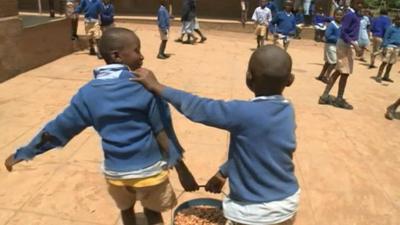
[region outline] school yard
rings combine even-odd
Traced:
[[[294,61],[293,73],[297,76],[294,85],[284,94],[294,102],[296,110],[298,147],[295,156],[296,172],[302,189],[300,210],[295,225],[400,225],[400,120],[388,121],[383,117],[386,107],[400,97],[400,66],[394,66],[392,74],[395,84],[378,84],[369,77],[376,75],[377,70],[368,70],[362,63],[356,62],[355,74],[351,76],[346,96],[356,109],[348,111],[317,104],[318,98],[324,88],[323,84],[315,80],[322,66],[322,45],[309,40],[292,41],[289,51]],[[99,168],[102,157],[99,139],[92,129],[87,129],[73,140],[62,150],[56,150],[37,158],[31,162],[18,165],[12,174],[0,167],[0,225],[111,225],[120,224],[118,212],[106,191],[104,179]],[[178,37],[178,28],[174,26],[167,52],[174,54],[169,60],[163,61],[156,59],[159,42],[159,35],[156,26],[148,25],[119,24],[136,30],[142,41],[142,48],[145,58],[144,66],[153,70],[160,80],[169,85],[204,96],[221,99],[248,99],[252,97],[244,82],[248,59],[256,42],[252,34],[206,31],[209,39],[206,43],[193,46],[173,43],[172,39]],[[64,108],[78,88],[92,78],[92,68],[103,64],[94,57],[89,57],[86,51],[75,53],[33,70],[0,84],[0,159],[3,160],[18,147],[28,142],[41,126]],[[173,117],[178,136],[186,150],[185,159],[200,184],[204,184],[226,158],[229,133],[190,122],[174,110]],[[201,191],[197,193],[187,193],[180,197],[179,202],[202,196],[223,197],[219,195],[211,195]],[[176,193],[180,194],[182,189],[173,170],[171,177]],[[167,224],[171,213],[165,213]]]

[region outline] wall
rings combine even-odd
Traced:
[[[0,18],[4,17],[8,17],[13,16],[18,14],[17,7],[17,1],[15,0],[0,0]]]

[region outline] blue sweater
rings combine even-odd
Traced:
[[[327,27],[326,32],[325,30],[325,35],[326,43],[332,44],[336,44],[339,38],[340,34],[340,28],[338,24],[337,25],[335,21],[332,21]]]
[[[323,23],[327,23],[331,21],[332,20],[331,18],[326,16],[322,14],[316,14],[313,19],[313,24],[316,25]]]
[[[277,13],[272,22],[272,24],[277,26],[276,32],[285,35],[294,35],[296,30],[296,21],[295,17],[292,13],[288,13],[285,11],[281,11]]]
[[[75,13],[80,13],[83,11],[84,13],[85,19],[99,19],[99,17],[103,9],[103,6],[101,0],[81,0],[80,3],[75,10]]]
[[[104,166],[106,171],[123,172],[129,172],[142,169],[162,160],[161,150],[156,140],[155,135],[162,130],[166,130],[169,138],[169,160],[177,160],[180,156],[180,150],[176,142],[176,137],[171,133],[172,127],[169,111],[165,102],[161,102],[160,98],[155,98],[153,94],[144,89],[142,85],[130,81],[132,74],[125,66],[115,72],[120,75],[112,79],[95,79],[84,85],[72,99],[70,105],[60,114],[54,120],[50,121],[28,145],[16,151],[15,160],[28,160],[53,148],[66,145],[71,139],[87,127],[93,126],[101,137],[104,154]],[[44,145],[38,145],[44,132],[48,133],[53,136],[52,140]],[[111,71],[106,71],[98,74],[100,76]],[[169,161],[170,165],[176,162]],[[173,159],[170,157],[178,157]]]
[[[277,8],[274,2],[271,1],[267,3],[266,7],[270,9],[271,11],[272,16],[275,16],[277,12]]]
[[[157,18],[159,29],[160,29],[164,31],[168,30],[170,26],[170,21],[169,14],[165,6],[161,5],[158,11],[158,20]]]
[[[230,131],[230,141],[228,161],[220,170],[229,177],[230,193],[230,198],[239,201],[262,203],[283,199],[294,194],[299,188],[294,172],[294,167],[292,159],[296,146],[294,109],[291,104],[284,100],[282,96],[275,96],[271,100],[241,101],[234,101],[226,102],[201,98],[182,91],[167,88],[162,92],[162,97],[173,105],[179,111],[191,120],[202,124]]]
[[[295,14],[296,24],[303,24],[305,22],[304,15],[303,13],[299,12],[298,12]]]
[[[371,31],[373,36],[376,37],[383,38],[387,29],[387,28],[391,26],[391,21],[389,17],[384,15],[382,15],[372,20],[371,27]]]
[[[392,45],[395,46],[400,47],[400,27],[396,26],[392,25],[394,26],[389,27],[386,32],[383,41],[383,47],[388,47],[388,45]]]
[[[110,25],[114,23],[114,6],[111,4],[106,4],[108,5],[103,5],[103,10],[101,14],[101,24],[102,26],[106,26]]]

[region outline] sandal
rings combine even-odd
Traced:
[[[329,96],[320,96],[319,100],[319,104],[324,105],[332,105],[334,102],[335,101],[335,97],[331,95],[327,95]]]
[[[344,99],[338,99],[338,98],[334,101],[333,105],[336,107],[348,110],[353,110],[353,106],[350,104]]]

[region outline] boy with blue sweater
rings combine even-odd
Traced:
[[[328,26],[325,33],[325,42],[324,57],[325,63],[322,70],[320,74],[316,79],[326,83],[328,82],[331,72],[335,69],[337,61],[337,56],[336,45],[340,35],[340,24],[341,20],[343,17],[343,12],[340,8],[335,11],[334,17],[334,21],[331,22]]]
[[[291,1],[285,1],[284,6],[284,11],[281,11],[277,13],[277,14],[272,21],[272,25],[277,27],[274,30],[275,34],[274,35],[274,44],[277,45],[279,40],[282,40],[284,49],[287,50],[288,47],[290,42],[290,38],[294,36],[295,36],[296,30],[296,21],[295,17],[292,12],[293,6],[293,2]]]
[[[116,26],[114,24],[114,7],[110,0],[103,0],[103,8],[102,12],[100,16],[101,20],[101,28],[102,32],[105,32],[106,29]]]
[[[375,63],[375,59],[378,54],[380,54],[379,50],[380,50],[382,46],[383,38],[387,29],[391,26],[391,20],[389,16],[388,15],[388,11],[384,9],[383,8],[380,12],[380,16],[372,20],[371,24],[372,42],[373,47],[373,51],[371,55],[371,60],[369,68],[372,69],[372,68],[376,68]]]
[[[376,78],[377,82],[385,81],[390,82],[394,82],[393,80],[389,78],[391,70],[393,66],[397,61],[398,56],[400,51],[400,15],[397,15],[394,20],[394,25],[388,28],[385,34],[382,45],[384,49],[383,52],[383,61],[380,67],[379,66],[379,71],[377,76]],[[382,76],[383,72],[386,67],[386,71],[382,79]]]
[[[90,55],[97,55],[98,58],[101,59],[101,55],[99,51],[98,50],[98,45],[97,47],[98,42],[101,37],[100,18],[100,14],[102,13],[103,7],[101,0],[81,0],[74,13],[78,14],[82,12],[83,10],[85,19],[84,18],[85,24],[85,32],[89,39]]]
[[[158,11],[158,15],[157,18],[159,31],[161,39],[161,42],[158,55],[157,56],[158,59],[165,59],[169,58],[169,55],[165,54],[165,51],[166,47],[169,37],[168,37],[170,25],[170,17],[169,13],[166,8],[166,7],[168,0],[161,0],[160,3],[160,7]]]
[[[31,160],[36,156],[54,148],[65,146],[73,137],[77,135],[87,127],[93,126],[101,137],[105,160],[102,167],[110,194],[121,211],[121,215],[124,225],[136,225],[134,207],[136,200],[140,200],[144,208],[144,213],[150,225],[163,224],[161,212],[173,208],[176,203],[176,198],[168,179],[168,172],[167,167],[175,166],[184,189],[190,191],[198,190],[198,185],[186,167],[181,159],[182,149],[174,133],[169,110],[166,103],[143,88],[140,84],[131,82],[128,80],[136,75],[130,71],[141,67],[144,59],[140,51],[140,41],[134,32],[123,28],[110,28],[104,34],[99,43],[101,53],[108,65],[100,67],[94,70],[94,79],[84,85],[72,99],[70,105],[52,121],[48,123],[28,145],[19,149],[6,160],[5,165],[10,172],[14,165],[25,160]]]
[[[266,45],[256,50],[251,56],[246,77],[246,83],[249,89],[255,94],[255,98],[250,101],[220,101],[202,98],[160,84],[150,70],[142,69],[136,71],[137,75],[134,79],[142,83],[148,89],[166,100],[192,121],[230,131],[230,143],[228,159],[214,177],[210,179],[206,185],[206,190],[215,193],[220,193],[227,177],[229,181],[230,193],[223,201],[224,216],[229,220],[228,224],[247,224],[256,225],[279,224],[292,224],[298,207],[300,192],[299,186],[294,173],[293,154],[296,148],[295,127],[295,116],[292,104],[282,96],[284,89],[293,83],[295,77],[291,74],[292,62],[291,57],[281,48],[271,45]]]

